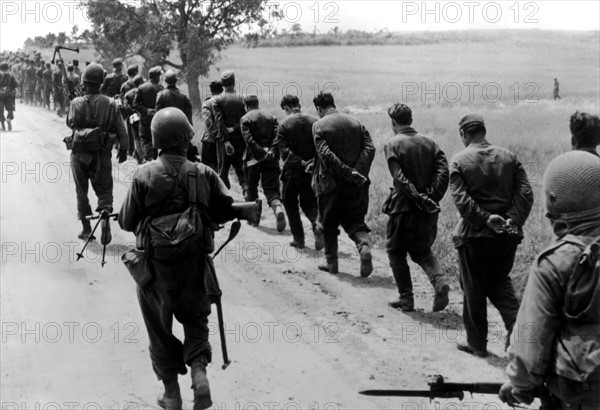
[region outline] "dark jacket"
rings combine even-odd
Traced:
[[[486,222],[491,214],[497,214],[505,218],[509,218],[519,227],[519,234],[522,238],[522,228],[531,210],[533,203],[533,193],[525,170],[514,154],[507,150],[494,146],[484,140],[479,142],[474,142],[453,157],[450,163],[450,191],[455,204],[461,216],[460,220],[454,231],[453,240],[456,247],[464,246],[471,238],[485,237],[492,238],[498,235],[487,226]]]
[[[129,79],[121,85],[120,91],[119,93],[122,100],[124,100],[124,97],[127,92],[134,88],[136,88],[132,78]]]
[[[303,113],[299,109],[294,111],[280,121],[277,131],[277,140],[282,159],[284,163],[283,168],[283,177],[293,176],[295,171],[304,173],[304,169],[301,164],[301,161],[310,162],[314,161],[316,153],[312,131],[313,124],[318,120],[316,117]]]
[[[215,97],[214,96],[213,110],[218,132],[217,138],[222,141],[228,141],[231,139],[242,138],[240,126],[240,121],[246,112],[242,97],[238,95],[235,91],[226,91]],[[233,128],[233,132],[230,134],[227,130],[227,128]]]
[[[113,73],[107,75],[100,89],[101,93],[107,96],[112,98],[116,95],[120,94],[122,84],[126,82],[129,78],[124,74],[117,74],[113,72]]]
[[[133,102],[133,108],[138,111],[141,117],[141,124],[149,126],[150,125],[155,112],[156,102],[156,98],[159,92],[163,90],[163,88],[160,84],[147,81],[147,82],[139,86]]]
[[[15,90],[19,87],[18,83],[13,75],[8,72],[0,72],[0,97],[7,96],[15,96]]]
[[[371,165],[375,155],[375,149],[370,134],[360,122],[354,118],[344,114],[339,113],[333,108],[322,118],[313,124],[313,134],[317,155],[313,176],[312,185],[316,195],[332,193],[340,185],[345,183],[354,169],[368,178]]]
[[[104,132],[112,134],[116,134],[121,150],[127,150],[129,145],[128,135],[116,104],[113,99],[100,94],[87,94],[83,96],[75,98],[70,104],[67,115],[66,122],[67,126],[72,129],[81,128],[93,128],[97,126],[101,127]],[[86,120],[86,104],[89,104],[91,116],[95,123],[90,124]],[[110,152],[112,144],[107,143],[104,150]]]
[[[241,118],[240,123],[242,133],[246,146],[243,157],[244,162],[249,166],[253,165],[265,159],[267,152],[272,152],[275,160],[279,160],[279,154],[276,137],[278,122],[276,118],[262,110],[258,109],[252,109]]]
[[[394,193],[390,207],[390,214],[413,211],[417,210],[414,203],[405,192],[413,187],[419,193],[425,194],[436,203],[440,202],[448,188],[449,178],[448,162],[444,153],[432,139],[420,134],[414,129],[408,126],[399,131],[384,147],[385,156],[389,164],[395,161],[400,167],[400,171],[393,175]]]
[[[192,114],[193,115],[192,105],[188,96],[183,93],[174,85],[169,85],[167,88],[159,92],[156,98],[156,106],[155,104],[156,111],[169,107],[174,107],[180,109],[187,117],[190,124],[193,124]]]

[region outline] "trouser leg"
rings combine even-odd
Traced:
[[[316,197],[312,189],[311,184],[311,179],[307,174],[300,177],[298,177],[296,182],[299,198],[300,206],[303,212],[310,222],[314,225],[317,219],[318,213],[317,202]]]
[[[105,209],[112,213],[113,207],[113,185],[112,170],[111,153],[103,153],[98,156],[99,166],[96,173],[91,180],[92,186],[98,199],[98,205],[96,211],[100,212]]]
[[[324,238],[326,260],[328,264],[338,263],[338,242],[340,215],[338,203],[338,198],[335,192],[331,194],[321,195],[317,197],[318,210],[319,214],[318,220],[322,230]]]
[[[304,241],[305,235],[300,215],[298,197],[298,191],[296,181],[292,178],[286,178],[283,182],[282,192],[283,202],[288,219],[291,233],[294,239],[300,241]]]
[[[484,276],[488,268],[487,264],[485,250],[472,241],[458,249],[458,255],[461,287],[464,293],[463,300],[463,320],[467,336],[467,342],[473,348],[479,350],[486,350],[488,327],[487,314],[486,289]]]
[[[209,142],[203,141],[201,151],[201,162],[216,171],[218,170],[217,144]]]
[[[278,161],[264,161],[259,164],[261,168],[261,184],[268,204],[272,206],[276,201],[279,205],[281,204],[280,185],[280,177],[281,173]]]
[[[232,164],[232,156],[226,155],[223,143],[219,142],[217,144],[218,168],[218,173],[221,179],[227,188],[231,190],[231,186],[229,178],[229,171]]]
[[[510,334],[513,328],[519,308],[520,304],[516,296],[512,282],[509,275],[512,269],[518,244],[516,240],[509,238],[504,241],[496,241],[494,248],[494,258],[492,268],[489,273],[490,277],[488,281],[488,296],[491,302],[500,313],[506,328]]]
[[[386,248],[388,255],[389,263],[401,298],[413,300],[413,288],[410,269],[407,260],[407,251],[403,235],[404,231],[401,223],[404,214],[392,214],[389,218],[387,226],[387,241]]]
[[[6,120],[4,113],[5,107],[5,101],[6,97],[4,96],[3,95],[0,99],[0,121],[3,125]]]
[[[73,174],[76,191],[77,202],[78,220],[84,220],[86,216],[92,215],[92,212],[88,196],[89,180],[90,176],[89,169],[89,165],[85,164],[78,159],[75,154],[71,154],[71,169]]]
[[[245,143],[243,138],[235,138],[230,141],[234,148],[234,153],[231,157],[231,163],[235,170],[238,180],[238,182],[244,194],[246,188],[246,181],[243,164],[243,153],[245,149]]]
[[[249,167],[245,167],[245,178],[246,182],[245,199],[246,201],[251,202],[255,201],[258,197],[258,186],[261,177],[260,164],[256,164]]]

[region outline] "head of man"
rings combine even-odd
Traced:
[[[545,201],[547,216],[551,221],[555,232],[559,237],[567,233],[571,233],[575,235],[585,235],[591,232],[585,232],[586,228],[597,229],[600,225],[600,158],[590,153],[582,151],[571,151],[558,156],[549,163],[544,174],[543,181]]]
[[[400,103],[396,103],[388,109],[388,114],[391,119],[392,125],[394,132],[398,132],[402,128],[412,125],[412,111],[407,105]]]
[[[599,116],[577,111],[570,117],[571,144],[574,149],[595,149],[600,143],[600,120]]]
[[[184,152],[187,148],[194,135],[194,131],[185,114],[179,109],[173,107],[170,107],[159,110],[154,116],[151,123],[151,128],[152,142],[154,147],[161,150],[169,149],[173,149]]]
[[[228,70],[223,72],[221,76],[221,80],[222,86],[226,89],[230,90],[234,88],[235,86],[235,75],[234,71],[230,70]]]
[[[301,108],[300,102],[298,97],[293,95],[288,94],[283,97],[280,104],[281,109],[285,111],[287,115],[291,114],[294,110],[300,110]]]
[[[51,68],[51,64],[50,63],[46,63],[45,66],[47,69]]]
[[[249,95],[244,98],[244,102],[245,108],[247,112],[259,108],[259,100],[257,96],[255,95]]]
[[[144,77],[140,74],[139,74],[134,77],[133,82],[134,86],[137,87],[143,83],[144,81]]]
[[[82,77],[82,81],[84,93],[89,94],[95,94],[99,93],[100,88],[104,80],[104,70],[101,65],[96,63],[92,63],[83,70]]]
[[[212,81],[209,86],[210,91],[212,96],[215,96],[221,94],[223,91],[223,86],[221,82],[222,81]]]
[[[168,86],[175,86],[177,82],[177,74],[172,70],[168,70],[165,74],[165,82],[166,82]]]
[[[148,76],[149,74],[149,79],[151,82],[156,84],[160,82],[160,78],[162,73],[162,69],[159,65],[154,67],[149,70]]]
[[[9,67],[8,63],[4,62],[0,63],[0,71],[4,72],[8,71]]]
[[[486,135],[486,129],[483,117],[477,114],[468,114],[461,119],[459,123],[459,132],[463,143],[466,148],[469,145],[474,142],[483,141]]]
[[[76,59],[75,58],[72,62],[73,66],[77,68],[78,66],[79,68],[79,61]]]
[[[70,73],[72,73],[74,70],[74,66],[71,64],[70,63],[67,67],[67,71]]]
[[[120,58],[116,58],[115,60],[114,58],[112,65],[113,63],[114,72],[117,73],[121,73],[123,68],[123,60]]]
[[[138,66],[136,65],[128,67],[127,71],[127,75],[131,78],[133,78],[138,74],[139,70]]]
[[[318,114],[321,118],[330,110],[336,108],[334,99],[333,95],[329,92],[322,91],[313,99],[313,103],[316,109]]]

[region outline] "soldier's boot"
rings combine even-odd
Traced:
[[[294,236],[292,241],[289,245],[298,249],[304,249],[305,245],[305,241],[303,237],[298,237]]]
[[[212,402],[209,384],[206,372],[206,365],[200,362],[192,363],[192,369],[191,373],[192,379],[192,388],[194,391],[194,405],[193,410],[202,410],[210,408],[212,406]]]
[[[278,232],[283,232],[286,227],[286,223],[284,207],[279,199],[274,199],[270,204],[276,218],[276,226]]]
[[[315,250],[319,251],[323,249],[325,245],[324,242],[324,238],[323,234],[321,230],[316,224],[317,223],[313,223],[313,227],[312,227],[314,235],[315,241]]]
[[[356,243],[360,256],[361,263],[360,266],[360,276],[364,278],[370,276],[373,271],[372,257],[371,250],[371,240],[370,235],[364,231],[360,231],[350,235],[352,240]]]
[[[407,312],[414,311],[414,303],[413,288],[410,270],[407,264],[402,267],[392,267],[392,272],[398,288],[399,296],[389,301],[388,305],[394,308]]]
[[[324,235],[324,247],[325,251],[326,263],[318,265],[319,270],[333,274],[339,274],[338,257],[338,240],[337,235]]]
[[[82,219],[84,220],[81,220],[82,226],[82,231],[78,234],[78,238],[83,240],[87,240],[91,235],[92,230],[90,221],[86,219]],[[95,239],[92,235],[91,240]]]
[[[418,261],[418,262],[429,278],[434,288],[435,293],[432,310],[434,312],[438,312],[444,310],[447,306],[449,302],[449,297],[448,295],[450,287],[438,261],[431,252],[422,259]]]
[[[107,219],[102,219],[101,224],[101,239],[100,241],[102,245],[106,245],[110,243],[112,241],[112,237],[110,225],[110,221]],[[109,212],[107,211],[102,211],[105,212]]]
[[[6,131],[5,124],[5,123],[3,120],[1,123],[1,129],[2,131]]]
[[[181,397],[179,385],[177,379],[177,375],[173,378],[169,379],[164,379],[163,383],[165,387],[165,391],[163,395],[157,399],[157,404],[162,408],[166,410],[182,410],[182,397]]]

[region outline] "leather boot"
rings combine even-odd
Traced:
[[[157,399],[157,404],[162,408],[166,410],[182,410],[182,399],[178,382],[177,376],[167,379],[163,379],[163,383],[165,387],[165,391],[163,395]]]
[[[209,408],[212,406],[212,402],[209,384],[206,372],[206,365],[203,363],[193,363],[191,372],[192,380],[192,388],[194,391],[194,405],[193,410],[204,410]]]
[[[286,226],[285,212],[281,202],[280,200],[273,200],[270,204],[276,218],[276,224],[277,230],[278,232],[282,232],[285,230]]]
[[[326,261],[326,264],[322,264],[318,265],[318,269],[333,274],[339,274],[338,259],[338,240],[337,235],[332,235],[330,236],[324,236],[324,245]]]
[[[402,267],[392,267],[392,272],[398,288],[399,293],[399,297],[393,299],[388,302],[389,306],[407,312],[414,311],[414,301],[412,281],[408,265]]]
[[[92,230],[90,221],[86,219],[82,219],[84,220],[81,220],[82,226],[82,231],[78,234],[78,238],[82,240],[86,240],[90,237],[91,233]],[[91,239],[95,239],[93,236]]]
[[[351,239],[356,243],[360,256],[361,263],[360,266],[360,276],[364,278],[370,276],[373,271],[372,257],[370,247],[371,249],[371,241],[370,236],[367,232],[363,231],[359,231],[351,235]]]
[[[304,238],[300,238],[294,237],[292,243],[291,241],[290,246],[294,247],[298,249],[304,249],[305,245],[305,241]]]

